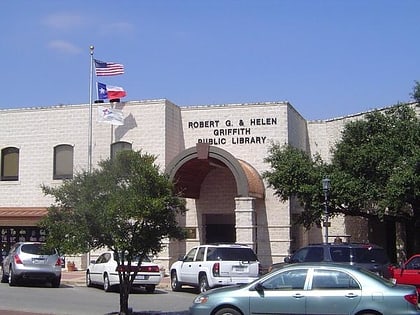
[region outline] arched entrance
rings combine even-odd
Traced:
[[[168,164],[166,171],[175,184],[177,192],[186,198],[195,199],[194,208],[197,218],[197,225],[200,243],[221,242],[238,242],[247,244],[254,248],[256,239],[255,204],[255,198],[264,198],[264,185],[257,171],[246,162],[238,159],[223,149],[199,142],[196,146],[183,151]]]

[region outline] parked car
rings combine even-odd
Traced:
[[[405,262],[399,267],[395,266],[390,266],[389,270],[391,279],[397,283],[402,284],[406,284],[415,285],[420,295],[420,253],[412,256]]]
[[[193,248],[184,256],[170,266],[171,285],[172,291],[179,291],[184,284],[198,288],[200,292],[204,292],[209,289],[214,287],[248,283],[251,282],[259,277],[259,270],[260,264],[256,255],[249,246],[237,244],[213,244],[209,245],[201,245]]]
[[[104,291],[108,292],[116,288],[120,283],[118,272],[117,270],[118,264],[115,258],[115,253],[111,251],[108,251],[103,253],[94,261],[89,265],[86,271],[86,285],[89,287],[95,285],[99,285],[103,287]],[[136,266],[138,261],[136,258],[132,263],[132,267],[137,267],[137,272],[136,278],[133,282],[133,287],[144,287],[148,293],[153,293],[156,287],[161,281],[163,277],[163,273],[160,269],[160,266],[152,261],[149,257],[145,256],[142,260],[140,267]]]
[[[43,243],[35,242],[18,242],[12,246],[7,256],[3,259],[2,268],[2,283],[8,282],[10,286],[15,286],[22,280],[38,280],[52,283],[52,287],[59,287],[61,280],[61,259],[56,249],[48,249]]]
[[[299,249],[293,255],[289,256],[284,259],[285,263],[320,262],[333,262],[359,266],[369,270],[387,278],[390,278],[389,271],[390,261],[385,251],[382,247],[373,244],[357,243],[329,243],[327,244],[312,244]],[[278,263],[269,267],[269,271],[276,269],[282,266],[284,263]]]
[[[190,315],[239,315],[262,314],[324,314],[371,315],[375,314],[388,315],[420,315],[418,296],[415,286],[398,285],[363,268],[349,265],[317,262],[317,263],[288,264],[277,270],[266,274],[259,279],[249,284],[214,289],[200,294],[196,297],[190,308]]]

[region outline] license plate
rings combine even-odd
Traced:
[[[138,280],[147,280],[148,278],[148,276],[141,275],[137,275],[136,278]]]
[[[246,271],[246,267],[240,266],[235,266],[233,270],[237,272],[244,272]]]
[[[44,264],[45,263],[45,259],[34,259],[32,260],[33,264]]]

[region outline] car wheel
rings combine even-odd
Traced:
[[[172,291],[180,291],[181,289],[181,285],[178,280],[176,271],[172,271],[171,274],[171,285]]]
[[[87,287],[91,287],[92,285],[90,274],[90,273],[88,270],[86,273],[85,282]]]
[[[145,288],[147,293],[154,293],[155,289],[155,285],[146,285]]]
[[[103,283],[104,290],[105,292],[109,292],[111,291],[111,287],[108,274],[104,274],[104,285]]]
[[[235,309],[231,308],[223,308],[219,310],[214,314],[217,315],[241,315],[241,313]]]
[[[57,276],[59,277],[54,278],[51,283],[53,288],[59,288],[60,286],[61,280],[61,276]]]
[[[199,289],[200,293],[202,293],[206,292],[209,288],[207,277],[204,273],[203,275],[200,275],[199,282]]]
[[[9,286],[15,286],[17,284],[17,280],[15,275],[14,274],[12,267],[10,265],[9,271],[9,275],[8,280]]]

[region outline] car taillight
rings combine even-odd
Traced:
[[[23,264],[23,263],[18,255],[14,255],[14,260],[15,264]]]
[[[213,264],[213,266],[212,270],[213,276],[219,276],[220,274],[220,263],[217,262]]]
[[[55,266],[60,266],[61,268],[62,264],[62,259],[60,258],[58,258],[55,264]]]
[[[419,301],[418,300],[418,294],[408,294],[410,295],[405,295],[404,298],[410,303],[416,306],[417,306]]]
[[[139,268],[139,272],[160,272],[159,266],[142,266]]]

